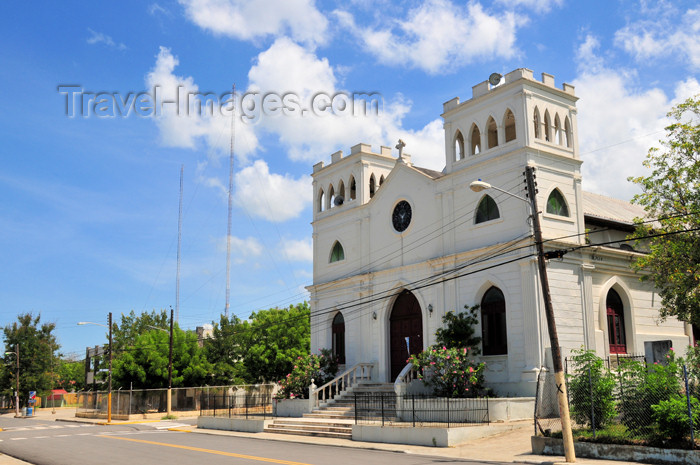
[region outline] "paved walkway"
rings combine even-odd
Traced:
[[[537,455],[531,453],[530,438],[533,432],[532,422],[518,422],[521,427],[504,433],[467,442],[455,447],[441,448],[395,444],[371,443],[340,439],[298,436],[269,433],[249,433],[199,429],[195,427],[180,427],[175,429],[196,434],[205,434],[242,437],[260,440],[269,440],[330,445],[340,447],[360,448],[389,451],[413,454],[486,461],[535,464],[553,464],[566,463],[564,457]],[[51,409],[40,409],[34,418],[21,421],[44,420],[52,420],[99,424],[105,424],[104,420],[76,418],[74,409],[58,409],[52,414]],[[586,465],[632,465],[633,462],[610,461],[578,458],[576,463]],[[0,454],[0,465],[27,465],[25,462]],[[154,420],[133,421],[112,421],[115,425],[131,423],[150,423]],[[12,413],[3,416],[14,416]],[[173,423],[179,423],[176,419]]]

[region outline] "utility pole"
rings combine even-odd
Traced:
[[[112,413],[112,349],[112,312],[109,312],[108,318],[109,334],[109,361],[108,384],[108,423],[111,423]]]
[[[19,410],[19,344],[17,343],[15,344],[16,348],[15,354],[16,356],[16,386],[15,399],[16,413],[16,417],[20,417]]]
[[[557,397],[562,428],[562,433],[566,462],[572,463],[576,461],[570,420],[566,386],[561,354],[561,349],[559,344],[550,292],[548,281],[539,214],[537,206],[534,167],[526,166],[525,171],[528,197],[531,203],[535,244],[537,250],[539,271],[551,348],[554,368],[555,383],[557,390]]]
[[[172,366],[173,344],[173,310],[171,306],[170,324],[169,343],[169,357],[168,380],[167,403],[167,415],[171,417],[172,411]]]

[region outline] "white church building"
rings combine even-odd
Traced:
[[[486,364],[486,383],[501,395],[533,396],[540,367],[551,366],[547,328],[527,202],[495,189],[473,192],[471,182],[479,180],[521,197],[525,197],[524,167],[534,166],[545,251],[589,245],[547,262],[547,267],[562,356],[584,346],[600,355],[645,353],[645,342],[666,341],[681,351],[692,342],[692,327],[674,319],[659,321],[659,295],[629,267],[638,252],[626,243],[613,243],[633,231],[633,218],[645,216],[643,210],[626,202],[582,190],[575,89],[568,83],[557,89],[553,76],[544,73],[539,81],[529,69],[517,69],[504,76],[502,84],[493,86],[487,80],[473,87],[471,100],[455,98],[443,104],[445,168],[440,172],[414,166],[400,141],[396,157],[392,148],[382,147],[376,153],[369,144],[356,144],[346,157],[341,150],[331,155],[331,164],[317,163],[313,168],[313,285],[309,286],[311,305],[311,353],[330,347],[348,369],[358,363],[374,363],[372,378],[391,383],[405,366],[409,353],[417,353],[435,343],[435,334],[446,311],[462,311],[465,306],[480,304],[481,358]]]

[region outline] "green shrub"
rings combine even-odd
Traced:
[[[620,377],[621,381],[620,400],[618,407],[621,414],[621,422],[631,431],[636,434],[650,433],[654,425],[653,412],[651,406],[669,400],[681,393],[681,381],[680,370],[672,349],[667,356],[665,364],[656,363],[652,365],[648,365],[643,362],[629,361],[620,365]]]
[[[419,377],[425,384],[433,389],[433,394],[440,397],[457,398],[477,397],[484,392],[484,381],[483,372],[486,364],[477,362],[472,358],[471,350],[467,348],[451,348],[434,346],[418,354],[413,355],[408,359],[418,371]]]
[[[653,419],[657,423],[659,434],[672,440],[679,441],[684,439],[690,436],[690,425],[687,406],[687,399],[682,396],[675,396],[670,399],[651,406]],[[700,402],[698,399],[691,397],[691,404],[693,415],[693,424],[696,428],[700,421]]]
[[[321,386],[334,378],[338,369],[338,358],[333,356],[331,351],[327,349],[321,349],[321,355],[308,355],[298,358],[291,373],[278,383],[281,388],[280,392],[277,394],[277,398],[309,398],[309,387],[313,381],[317,386]]]
[[[616,413],[613,393],[616,385],[615,377],[604,366],[603,360],[595,355],[594,351],[581,349],[573,352],[572,358],[578,371],[576,375],[569,375],[569,392],[571,416],[577,424],[595,426],[596,430],[602,428],[614,418]]]

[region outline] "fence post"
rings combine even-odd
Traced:
[[[204,394],[204,390],[200,391],[200,418],[203,414],[203,406]]]
[[[248,419],[248,406],[249,402],[248,401],[248,396],[246,392],[245,399],[245,407],[246,415],[245,413],[246,419]]]
[[[384,426],[384,394],[380,392],[381,413],[382,421],[382,426]]]
[[[684,381],[686,393],[687,405],[689,419],[690,429],[691,444],[691,448],[695,448],[694,428],[693,421],[691,400],[690,395],[688,383],[688,378],[686,365],[684,363],[683,368]]]
[[[590,367],[588,367],[589,387],[591,406],[591,423],[593,431],[593,438],[596,439],[596,435],[595,414],[595,401],[593,393],[592,376]]]
[[[358,422],[358,407],[357,398],[357,394],[355,391],[354,396],[354,409],[355,423],[357,426]]]
[[[449,399],[445,399],[445,400],[447,404],[447,427],[449,430],[450,426],[450,404]]]
[[[413,394],[412,397],[412,412],[413,426],[415,429],[415,394]]]

